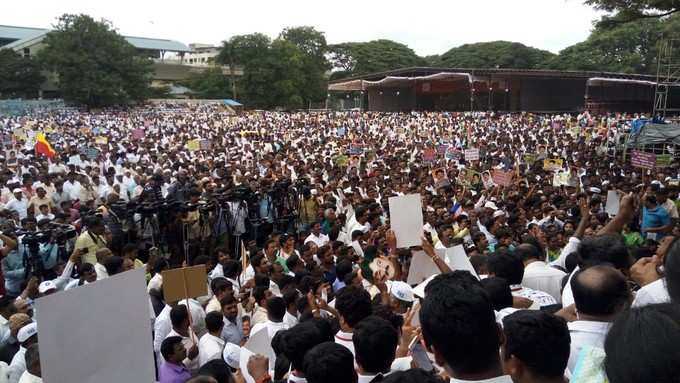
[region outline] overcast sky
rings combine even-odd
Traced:
[[[324,32],[329,43],[353,41],[365,41],[382,38],[394,40],[408,45],[421,55],[440,54],[453,47],[468,43],[499,40],[514,41],[557,53],[562,49],[587,38],[598,13],[578,0],[411,0],[346,0],[342,1],[282,0],[189,1],[167,0],[68,0],[46,1],[25,0],[13,1],[0,12],[0,25],[51,27],[59,15],[66,13],[85,13],[97,18],[107,18],[123,35],[174,39],[187,44],[195,42],[217,44],[233,35],[261,32],[274,38],[286,26],[311,25]]]

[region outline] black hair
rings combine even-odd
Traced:
[[[335,308],[339,313],[349,327],[353,328],[363,319],[370,315],[372,311],[370,294],[362,288],[351,285],[341,289],[336,298]]]
[[[424,339],[427,345],[439,352],[452,370],[461,373],[476,373],[484,371],[494,364],[498,363],[500,342],[499,331],[491,301],[478,280],[467,271],[455,271],[450,273],[438,275],[425,287],[426,296],[422,304],[419,315]]]
[[[277,336],[280,332],[283,336],[281,346],[282,352],[291,363],[293,369],[304,373],[304,354],[315,346],[328,340],[319,327],[314,323],[310,321],[308,322],[300,323],[287,330],[277,332]]]
[[[628,250],[621,234],[605,234],[586,238],[581,241],[578,247],[579,265],[583,269],[597,264],[608,263],[621,270],[630,268],[630,264]]]
[[[103,265],[105,268],[109,276],[112,276],[121,272],[123,266],[124,260],[122,257],[113,255],[115,256],[111,256],[103,261]]]
[[[281,322],[286,312],[286,304],[282,297],[270,297],[266,302],[267,313],[270,318],[275,322]]]
[[[304,355],[304,365],[305,377],[308,383],[356,383],[358,379],[354,367],[354,357],[349,349],[341,345],[334,342],[325,342],[315,346]]]
[[[488,277],[480,281],[481,285],[487,293],[493,305],[494,310],[499,311],[502,309],[513,306],[513,296],[509,284],[504,278],[496,277]]]
[[[342,281],[347,274],[351,273],[353,269],[352,264],[352,262],[348,259],[343,259],[338,262],[337,262],[335,270],[338,279]]]
[[[122,248],[122,253],[125,254],[133,252],[138,250],[138,246],[134,243],[126,243]]]
[[[488,256],[488,267],[489,273],[501,278],[503,278],[511,285],[516,285],[521,284],[524,274],[524,265],[521,259],[516,255],[498,251]]]
[[[241,262],[231,259],[226,259],[222,264],[223,272],[225,277],[233,279],[236,279],[241,272],[242,267]]]
[[[182,337],[178,336],[171,336],[164,339],[162,343],[160,348],[161,354],[165,360],[169,360],[174,353],[174,348],[176,344],[182,344]]]
[[[392,363],[394,361],[396,349],[399,341],[399,335],[390,322],[377,316],[371,315],[359,322],[353,329],[353,333],[352,340],[354,345],[357,364],[366,372],[372,374],[384,373],[389,371]]]
[[[537,247],[530,243],[523,243],[516,247],[513,254],[518,257],[524,262],[532,259],[541,260],[541,261],[545,260],[545,255],[542,256],[542,254]]]
[[[237,299],[236,298],[233,294],[228,294],[220,300],[220,306],[223,307],[230,304],[238,303]]]
[[[210,377],[214,378],[217,382],[222,383],[228,383],[232,381],[231,369],[227,363],[222,359],[214,359],[209,361],[202,366],[200,368],[196,376],[203,376]]]
[[[260,302],[264,299],[266,295],[265,294],[268,289],[268,287],[260,286],[256,286],[253,290],[252,294],[255,299],[256,303],[260,304]]]
[[[431,373],[421,369],[417,368],[413,368],[405,371],[397,371],[385,377],[381,382],[384,383],[442,383],[443,381],[437,376]]]
[[[162,257],[157,259],[154,265],[154,273],[156,274],[160,273],[164,270],[168,269],[170,266],[169,261]]]
[[[210,284],[211,289],[214,295],[218,295],[218,294],[223,292],[226,290],[232,290],[233,288],[233,284],[225,278],[221,277],[220,277],[213,279]]]
[[[469,259],[475,271],[478,275],[483,274],[482,271],[487,270],[488,270],[488,257],[483,255],[472,255]]]
[[[629,303],[630,297],[630,291],[628,287],[627,281],[623,274],[609,265],[596,265],[584,270],[580,270],[572,276],[571,285],[573,295],[576,308],[579,313],[591,315],[612,315],[616,313]]]
[[[221,329],[224,325],[224,321],[222,313],[219,311],[214,311],[207,313],[205,319],[205,323],[206,327],[209,332],[215,332]]]
[[[258,253],[250,257],[250,261],[253,268],[258,267],[260,267],[265,258],[264,254],[260,253]]]
[[[676,239],[671,246],[664,260],[665,282],[672,303],[680,303],[680,241]]]
[[[286,307],[290,306],[291,304],[295,304],[296,301],[300,296],[299,292],[295,289],[289,289],[284,292],[283,291],[282,297],[286,305]]]
[[[184,322],[189,320],[189,314],[187,306],[178,304],[171,309],[170,314],[171,323],[173,327],[177,327],[181,326]]]
[[[301,262],[300,258],[296,254],[292,254],[285,262],[287,269],[292,272]]]
[[[207,264],[210,260],[210,258],[208,256],[204,255],[200,255],[191,260],[191,264],[192,266],[201,265]]]
[[[270,280],[268,276],[266,274],[260,273],[256,273],[254,277],[255,285],[257,287],[262,287],[269,288],[270,284]]]
[[[612,383],[669,382],[677,382],[680,375],[680,352],[678,348],[680,341],[680,305],[669,303],[645,306],[628,310],[620,314],[608,331],[604,344],[606,355],[604,366],[608,379]]]
[[[550,379],[562,377],[569,359],[571,338],[566,322],[561,318],[542,311],[526,310],[521,310],[506,316],[503,320],[503,327],[506,339],[504,357],[509,358],[512,354],[517,358],[538,378]]]

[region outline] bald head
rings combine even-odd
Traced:
[[[597,265],[578,272],[572,277],[571,286],[577,311],[581,314],[597,317],[606,320],[620,311],[630,303],[631,293],[626,278],[619,270],[607,265]]]

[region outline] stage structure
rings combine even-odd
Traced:
[[[594,112],[637,112],[649,115],[653,111],[655,90],[657,86],[657,76],[602,72],[508,69],[474,69],[418,67],[371,74],[332,81],[329,85],[329,105],[341,109],[356,109],[391,112],[426,111],[488,111],[575,112],[587,109]],[[669,105],[680,111],[680,98],[668,97]],[[676,94],[680,89],[676,84],[669,84],[668,89],[669,94]]]

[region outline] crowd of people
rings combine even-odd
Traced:
[[[163,105],[100,111],[54,110],[0,118],[5,153],[0,158],[0,229],[3,293],[0,302],[0,354],[11,383],[41,382],[38,329],[33,317],[34,300],[49,294],[62,294],[133,269],[145,268],[150,305],[157,378],[160,383],[209,382],[409,383],[414,382],[667,382],[680,380],[680,357],[675,346],[680,339],[680,283],[679,166],[639,169],[615,149],[639,116],[623,115],[496,113],[247,112],[236,116],[220,106]],[[422,202],[423,225],[420,245],[402,249],[390,222],[390,197],[418,194]],[[163,270],[205,264],[207,295],[167,302],[163,293]],[[461,245],[473,270],[457,270],[440,251]],[[269,355],[252,354],[247,341],[262,336],[272,345]],[[54,153],[36,153],[35,133],[44,132]],[[421,267],[430,261],[438,271],[416,281],[409,271]]]

